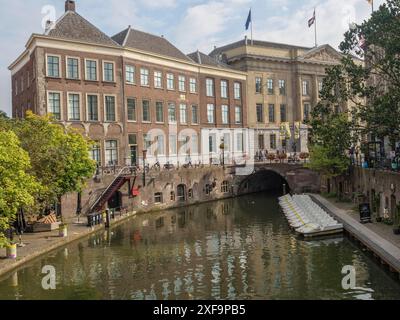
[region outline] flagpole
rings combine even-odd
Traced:
[[[251,12],[251,45],[253,45],[253,21],[252,12],[252,8],[250,8]]]
[[[315,34],[315,47],[317,47],[317,21],[316,12],[316,8],[314,8],[315,18],[314,24]]]

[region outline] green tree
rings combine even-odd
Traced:
[[[15,131],[20,139],[23,149],[27,151],[30,157],[32,166],[30,172],[36,177],[43,187],[38,197],[37,201],[41,208],[49,207],[55,204],[64,195],[70,192],[80,192],[84,186],[86,180],[92,176],[95,170],[95,162],[89,158],[89,152],[92,143],[86,139],[78,132],[72,129],[65,129],[60,125],[53,123],[49,117],[41,117],[28,112],[25,119],[16,121],[15,126]]]
[[[4,231],[8,229],[10,225],[15,219],[18,209],[34,205],[34,194],[40,190],[40,185],[33,176],[27,173],[30,168],[30,161],[28,153],[21,148],[20,142],[15,134],[9,131],[0,131],[0,216],[0,247],[5,247],[8,243]]]

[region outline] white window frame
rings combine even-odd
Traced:
[[[235,123],[236,125],[241,124],[242,124],[243,120],[243,110],[242,106],[235,106]],[[240,110],[240,119],[238,122],[237,117],[237,110]]]
[[[71,80],[81,80],[81,59],[80,57],[72,56],[66,56],[65,59],[65,71],[66,79]],[[78,60],[78,78],[69,78],[68,75],[68,59],[74,59]]]
[[[120,160],[119,157],[119,148],[120,144],[118,139],[112,138],[104,140],[103,148],[104,152],[104,162],[105,166],[110,166],[109,162],[108,164],[107,161],[107,152],[106,143],[109,141],[116,141],[116,147],[117,163],[114,165],[118,165]]]
[[[189,83],[189,92],[194,94],[197,93],[197,78],[191,77],[190,76]],[[194,92],[192,89],[192,85],[194,85],[194,90],[195,88]]]
[[[68,91],[67,94],[67,121],[70,122],[74,122],[83,121],[82,112],[82,93],[80,92],[76,92]],[[70,120],[69,115],[69,111],[70,107],[69,102],[69,96],[70,94],[79,95],[79,107],[80,119],[78,120]]]
[[[167,90],[172,91],[176,90],[175,89],[175,75],[171,73],[167,73],[166,75],[167,85]],[[169,81],[172,80],[172,88],[169,87]],[[172,76],[172,79],[169,79],[169,76]]]
[[[207,104],[207,123],[210,124],[215,124],[215,105],[213,104]],[[210,121],[209,115],[210,109],[211,105],[212,107],[213,112],[212,116],[212,120],[214,121]]]
[[[125,67],[125,83],[129,85],[135,85],[136,83],[136,68],[135,66],[130,64],[126,64]],[[129,68],[133,68],[133,80],[132,82],[128,81],[127,75],[128,69]]]
[[[109,123],[119,122],[118,121],[118,116],[117,109],[118,111],[117,102],[117,95],[115,94],[104,94],[103,97],[103,104],[104,118],[104,122]],[[107,119],[106,104],[106,97],[110,97],[114,97],[115,105],[115,121],[112,121]]]
[[[221,116],[222,124],[227,125],[229,124],[229,106],[227,105],[222,105],[221,108]],[[226,121],[223,120],[225,120],[224,115],[225,114],[224,111],[224,107],[226,107],[226,111],[227,111],[226,115],[227,115]]]
[[[46,73],[46,77],[58,79],[62,78],[62,56],[58,54],[56,54],[46,53],[45,58]],[[49,75],[48,64],[48,59],[49,55],[51,57],[58,57],[59,59],[58,73],[59,73],[58,77],[51,76]]]
[[[159,89],[163,89],[163,73],[164,72],[160,71],[157,70],[153,72],[154,82],[154,88]],[[157,85],[156,80],[157,79],[159,78],[160,80],[160,86]],[[160,77],[156,77],[156,74],[160,74]]]
[[[209,97],[214,97],[215,95],[215,82],[213,78],[206,78],[206,96]],[[211,83],[212,84],[211,89],[212,91],[210,96],[209,88],[210,90],[209,83]]]
[[[145,87],[150,87],[150,72],[149,68],[143,67],[141,67],[140,70],[140,86]],[[142,79],[142,71],[147,71],[147,84],[143,84]]]
[[[186,76],[183,75],[179,75],[178,78],[178,88],[179,92],[186,92]],[[181,88],[182,78],[183,80],[183,89]]]
[[[142,123],[151,123],[152,118],[151,105],[151,99],[146,98],[142,98],[141,101],[140,108],[141,106]],[[143,106],[143,102],[146,101],[148,102],[148,108],[149,116],[150,120],[144,120]]]
[[[61,91],[52,90],[48,90],[46,93],[47,97],[47,114],[51,113],[49,111],[49,94],[54,93],[60,94],[60,120],[58,121],[62,121],[64,117],[63,116],[63,92]]]
[[[89,122],[99,122],[101,121],[100,104],[100,94],[96,93],[86,93],[86,97],[85,101],[86,105],[85,104],[86,110],[86,120]],[[88,108],[89,104],[88,101],[88,96],[97,96],[97,104],[98,120],[89,120],[89,115]]]
[[[194,125],[198,126],[200,122],[199,106],[196,104],[192,104],[190,105],[191,107],[191,124]],[[195,107],[197,111],[197,122],[193,122],[193,107]]]
[[[179,116],[180,124],[184,124],[184,125],[188,124],[188,113],[187,104],[185,103],[180,103],[179,106]],[[183,109],[182,108],[184,105],[185,109],[184,107],[185,114],[184,112],[185,118],[183,122],[182,117],[183,112],[182,114]]]
[[[137,123],[138,121],[138,110],[137,103],[138,99],[134,97],[129,97],[131,96],[127,97],[125,102],[126,106],[126,118],[128,123]],[[136,120],[129,120],[128,117],[128,100],[134,100],[135,102],[135,116]]]
[[[96,59],[85,58],[85,66],[84,64],[85,72],[85,80],[88,81],[99,81],[99,61],[100,60]],[[96,62],[96,80],[94,80],[88,79],[87,68],[87,61],[92,61]]]
[[[158,100],[156,100],[155,103],[155,122],[158,124],[164,124],[165,122],[165,105],[164,101]],[[160,103],[162,104],[162,113],[163,121],[157,121],[157,104]]]
[[[242,94],[242,84],[239,82],[234,82],[234,99],[237,100],[241,100]],[[237,91],[237,90],[237,85],[239,90]],[[239,93],[239,95],[237,95],[237,93],[238,91]]]
[[[103,82],[111,83],[115,83],[116,81],[116,72],[115,68],[116,64],[114,61],[102,60],[102,66]],[[105,65],[106,63],[110,63],[113,64],[113,81],[105,80]]]
[[[230,98],[229,97],[229,85],[228,81],[223,79],[223,80],[220,81],[221,93],[221,98],[226,99]],[[225,83],[226,95],[223,95],[223,88],[224,88],[222,84]]]

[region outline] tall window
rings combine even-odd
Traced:
[[[195,78],[190,78],[190,93],[197,93],[197,79]]]
[[[48,95],[48,112],[51,113],[56,120],[61,120],[61,95],[60,93],[50,92]]]
[[[235,82],[234,85],[234,99],[238,99],[237,100],[241,99],[241,84],[237,82]]]
[[[140,71],[141,85],[144,86],[149,86],[149,70],[145,68],[141,68]]]
[[[128,121],[137,121],[136,103],[136,99],[132,98],[128,98],[127,101],[127,113]]]
[[[162,72],[158,71],[155,71],[154,74],[154,87],[156,88],[160,88],[164,87],[162,85]]]
[[[177,136],[173,134],[169,135],[169,154],[172,155],[176,155],[177,153]]]
[[[57,56],[47,56],[47,76],[52,77],[60,77],[60,58]]]
[[[79,59],[75,58],[67,58],[67,78],[70,79],[79,79]]]
[[[225,80],[221,80],[221,98],[228,98],[228,82]]]
[[[241,124],[242,122],[242,108],[240,106],[236,106],[235,109],[235,123],[237,124]]]
[[[169,73],[168,75],[167,73],[167,89],[170,90],[174,90],[174,75]]]
[[[236,135],[236,139],[237,145],[236,143],[237,149],[237,151],[242,152],[244,151],[244,138],[243,133],[237,133]]]
[[[308,96],[309,94],[309,81],[305,80],[302,83],[302,90],[303,96]]]
[[[69,94],[68,97],[68,120],[73,121],[79,121],[80,119],[80,95],[78,94]]]
[[[231,148],[231,144],[230,142],[231,138],[230,133],[224,133],[224,151],[225,151],[229,152]]]
[[[104,62],[104,81],[110,82],[114,82],[114,63],[108,62]]]
[[[157,151],[157,155],[165,155],[165,148],[164,135],[158,135],[157,137],[156,135]]]
[[[133,66],[127,65],[126,68],[126,82],[129,84],[135,84],[135,67]]]
[[[264,122],[263,105],[261,104],[257,104],[256,107],[256,113],[257,121],[258,123],[262,123]]]
[[[162,123],[163,121],[164,123],[164,113],[163,102],[157,101],[156,104],[156,122]]]
[[[216,134],[210,134],[209,137],[209,153],[216,153],[217,151]]]
[[[310,112],[311,108],[309,103],[305,103],[304,106],[304,121],[308,121],[310,117]]]
[[[280,106],[280,110],[281,122],[286,122],[287,120],[287,116],[286,105],[282,104]]]
[[[269,104],[269,121],[270,123],[274,123],[275,121],[275,105],[273,104]]]
[[[197,134],[193,134],[191,138],[191,143],[192,147],[191,148],[192,154],[198,154],[198,149],[199,151],[198,144],[198,138]]]
[[[267,91],[268,95],[273,95],[274,93],[274,80],[272,79],[268,79],[267,82]]]
[[[93,60],[86,60],[86,80],[93,81],[97,81],[97,61]]]
[[[151,121],[150,108],[150,101],[148,100],[143,100],[142,103],[142,112],[143,118],[141,119],[145,122],[149,122]]]
[[[258,94],[262,93],[262,78],[260,77],[256,77],[255,80],[255,89],[256,93],[260,93]]]
[[[228,105],[222,105],[221,109],[222,115],[222,123],[225,124],[229,124],[229,109]]]
[[[213,97],[214,95],[214,80],[209,78],[207,78],[206,81],[206,95],[209,97]]]
[[[87,107],[88,117],[88,121],[97,121],[99,120],[98,113],[98,96],[96,95],[88,95],[87,98]]]
[[[176,123],[176,109],[175,104],[171,103],[169,103],[168,106],[168,119],[169,123]]]
[[[279,91],[280,95],[284,96],[285,94],[286,96],[286,81],[284,80],[279,80]]]
[[[98,165],[101,165],[101,150],[100,145],[98,141],[96,141],[91,147],[90,153],[89,154],[91,159],[95,161]]]
[[[105,113],[106,115],[105,120],[108,121],[116,121],[116,116],[115,101],[115,97],[113,96],[105,96]]]
[[[214,118],[215,108],[213,104],[208,104],[207,107],[207,117],[208,123],[213,124],[215,122]]]
[[[184,92],[186,91],[186,81],[185,76],[179,76],[178,79],[179,87],[179,91]]]
[[[276,149],[276,144],[277,140],[276,138],[276,134],[271,134],[270,137],[270,148],[272,149]]]
[[[192,124],[197,124],[199,123],[198,110],[198,106],[196,105],[192,105]]]
[[[187,108],[186,104],[180,104],[180,123],[185,124],[187,123]]]
[[[105,156],[106,164],[110,166],[119,164],[118,163],[118,150],[117,141],[115,140],[109,140],[105,142]]]

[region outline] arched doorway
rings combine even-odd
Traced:
[[[268,191],[279,194],[287,193],[290,192],[290,186],[286,179],[276,172],[271,170],[259,170],[245,178],[240,184],[238,190],[238,194],[251,193],[255,193],[259,192]]]
[[[186,185],[182,184],[181,184],[177,186],[177,200],[180,202],[185,202],[187,198],[186,193]]]
[[[108,200],[108,208],[111,209],[120,209],[122,206],[122,194],[120,191],[116,191],[113,196]]]

